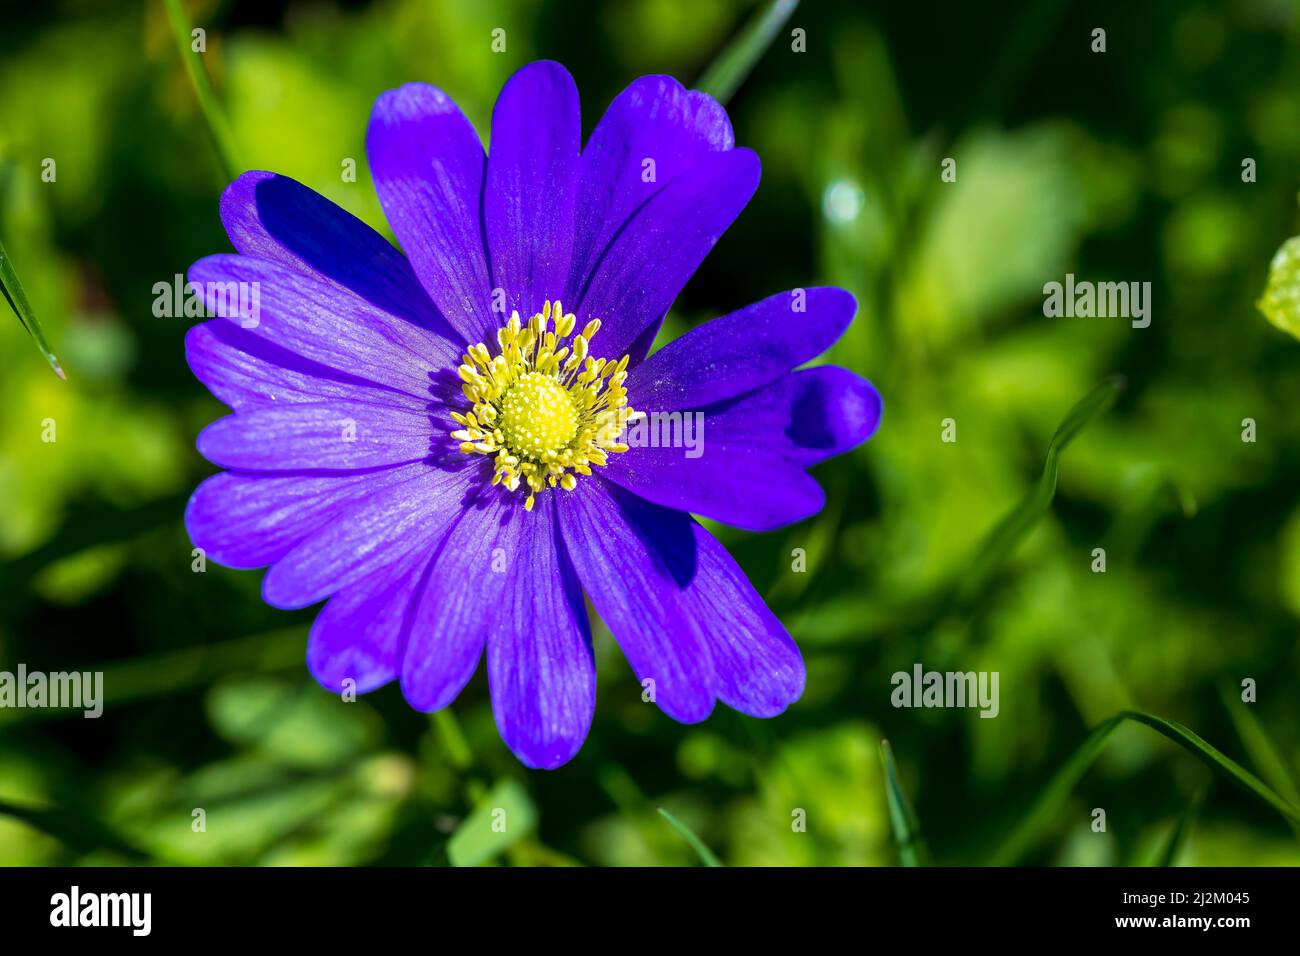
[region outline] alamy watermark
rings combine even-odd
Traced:
[[[68,893],[56,893],[50,898],[51,911],[49,921],[52,927],[130,928],[134,937],[150,936],[151,924],[152,894],[147,892],[98,893],[81,891],[79,885],[72,885]]]
[[[214,281],[203,283],[186,281],[181,273],[176,273],[170,281],[159,281],[153,285],[153,315],[160,318],[188,317],[193,318],[210,318],[218,316],[238,320],[242,328],[252,329],[260,324],[260,282]]]
[[[981,718],[995,718],[1000,711],[999,694],[999,672],[950,672],[926,671],[921,663],[915,663],[911,672],[903,671],[895,672],[890,679],[894,689],[891,694],[891,704],[896,708],[979,708]]]
[[[653,448],[663,447],[682,448],[687,459],[701,458],[704,451],[704,412],[679,412],[651,412],[636,418],[629,423],[624,436],[624,442],[632,448],[648,447]]]
[[[84,717],[92,719],[100,717],[103,712],[103,673],[98,671],[90,672],[54,672],[28,671],[25,664],[19,663],[16,672],[0,671],[0,708],[33,708],[82,709]]]
[[[613,411],[606,411],[597,417],[599,435],[612,441],[617,439],[631,448],[682,448],[687,459],[699,459],[704,453],[705,414],[700,411],[648,412],[630,412],[624,408]]]
[[[1043,313],[1045,317],[1124,318],[1130,319],[1133,328],[1147,328],[1151,322],[1151,282],[1108,282],[1076,281],[1074,274],[1068,273],[1064,282],[1050,281],[1043,285],[1044,302]]]

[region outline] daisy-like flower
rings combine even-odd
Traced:
[[[843,368],[792,370],[828,349],[854,317],[853,296],[834,287],[787,291],[702,325],[647,357],[647,351],[677,294],[758,187],[759,159],[734,143],[730,121],[719,103],[662,75],[640,78],[617,97],[582,148],[578,90],[559,64],[538,61],[508,80],[494,106],[489,153],[451,98],[431,86],[411,83],[378,98],[368,128],[367,151],[378,196],[405,255],[353,216],[292,179],[265,172],[246,172],[221,197],[221,217],[237,254],[206,257],[188,271],[215,317],[189,330],[186,356],[196,376],[234,412],[201,432],[198,450],[223,471],[200,484],[186,510],[188,533],[213,561],[237,569],[265,568],[264,599],[280,609],[326,602],[309,632],[307,667],[324,688],[365,692],[397,680],[411,707],[430,712],[450,705],[486,655],[493,712],[504,743],[529,767],[557,768],[579,751],[594,714],[595,672],[584,592],[614,635],[649,698],[678,722],[703,721],[718,700],[750,716],[773,717],[801,695],[806,674],[796,645],[730,556],[692,514],[753,531],[772,529],[815,515],[825,498],[807,468],[866,441],[878,425],[882,402],[870,383]],[[704,424],[688,449],[659,440],[686,421]]]

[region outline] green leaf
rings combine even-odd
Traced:
[[[207,693],[206,707],[214,731],[235,745],[255,752],[276,763],[303,769],[336,767],[360,756],[376,745],[381,727],[371,709],[340,701],[339,696],[271,677],[260,676],[226,681],[216,685]]]
[[[0,814],[13,817],[57,839],[71,849],[79,853],[87,853],[107,849],[139,863],[149,858],[147,854],[107,825],[83,812],[76,812],[56,806],[29,806],[0,800]]]
[[[694,832],[664,808],[659,807],[658,812],[686,841],[695,851],[704,865],[708,867],[723,867],[722,862]]]
[[[980,593],[1022,540],[1037,524],[1047,512],[1055,496],[1061,454],[1084,427],[1110,409],[1125,386],[1124,378],[1113,375],[1087,394],[1069,411],[1053,435],[1045,459],[1042,475],[1026,499],[998,523],[987,536],[959,587],[959,599],[968,600]]]
[[[894,835],[899,848],[902,865],[911,867],[929,864],[929,852],[921,832],[920,822],[900,782],[890,743],[883,738],[880,742],[880,755],[885,775],[886,793]]]
[[[1271,261],[1267,283],[1263,294],[1256,305],[1273,325],[1295,337],[1300,338],[1300,237],[1294,237],[1284,242]]]
[[[0,291],[24,327],[32,337],[40,351],[56,374],[62,379],[66,379],[66,375],[56,357],[48,345],[39,322],[28,299],[11,259],[0,242]]]
[[[231,128],[218,100],[207,72],[192,44],[192,25],[179,0],[165,0],[165,4],[180,55],[197,98],[210,135],[216,148],[226,181],[232,181],[242,169]]]
[[[537,821],[536,807],[528,793],[514,780],[507,780],[497,783],[455,830],[448,843],[448,858],[454,866],[478,866],[500,855],[534,832]]]
[[[719,103],[726,104],[746,78],[798,6],[799,0],[771,0],[745,27],[739,35],[715,58],[697,84],[698,89],[713,96]]]
[[[899,345],[915,356],[977,349],[985,356],[999,316],[1042,296],[1043,276],[1066,272],[1086,226],[1087,206],[1077,172],[1076,143],[1060,126],[1037,124],[1012,132],[981,128],[967,133],[946,152],[928,153],[938,145],[927,140],[911,161],[925,163],[924,187],[915,185],[918,195],[905,200],[901,233],[894,238],[908,254],[889,268],[897,273],[896,300],[886,304]],[[953,157],[961,169],[957,182],[943,184],[929,172],[939,164],[939,157]],[[896,192],[897,173],[877,182],[876,188]],[[1078,365],[1072,358],[1068,366],[1073,374]],[[1021,241],[1032,234],[1034,242]]]
[[[1060,808],[1079,780],[1100,755],[1114,732],[1127,719],[1150,727],[1191,752],[1216,772],[1226,777],[1292,822],[1300,822],[1300,808],[1277,794],[1255,776],[1181,724],[1141,712],[1125,711],[1106,721],[1093,730],[1078,749],[1050,781],[1029,812],[991,859],[991,864],[997,866],[1015,865],[1058,817]]]

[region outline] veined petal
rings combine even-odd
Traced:
[[[384,238],[352,214],[292,178],[262,171],[245,172],[227,187],[221,198],[220,214],[230,240],[241,254],[277,262],[337,284],[380,310],[422,326],[461,345],[459,338],[438,312],[414,274],[407,259]]]
[[[185,337],[186,359],[196,377],[223,403],[236,410],[278,404],[320,401],[333,398],[390,404],[394,398],[414,397],[303,358],[224,319],[217,318],[191,327]]]
[[[428,404],[409,398],[407,404],[383,404],[337,400],[315,403],[295,403],[251,409],[217,420],[202,431],[197,442],[199,453],[218,466],[254,471],[356,470],[417,461],[430,456],[433,431]]]
[[[347,520],[330,522],[302,540],[270,569],[263,582],[263,596],[269,605],[285,609],[307,607],[409,553],[431,552],[440,542],[468,502],[479,492],[485,482],[482,467],[451,462],[455,467],[421,466],[413,475],[369,495],[347,514]]]
[[[555,500],[543,495],[532,512],[525,511],[518,497],[489,496],[484,510],[465,515],[464,522],[473,522],[487,545],[477,549],[477,572],[463,585],[472,589],[487,623],[487,680],[500,737],[525,766],[548,770],[568,762],[583,744],[595,709],[595,664],[591,652],[591,634],[580,587],[555,524]],[[493,571],[492,560],[504,561],[504,571]]]
[[[394,483],[407,481],[428,467],[424,463],[341,475],[274,475],[225,472],[210,477],[200,484],[190,499],[185,512],[185,524],[193,544],[204,549],[210,559],[224,566],[241,569],[262,568],[279,560],[297,544],[327,524],[343,520],[354,506]]]
[[[486,158],[477,133],[452,100],[440,90],[427,84],[409,83],[380,95],[373,109],[367,135],[367,149],[375,186],[389,223],[425,290],[448,322],[471,344],[484,340],[485,334],[499,324],[490,307],[491,286],[486,256],[481,208]]]
[[[490,489],[458,517],[433,559],[413,617],[401,667],[401,689],[409,705],[420,711],[437,711],[449,705],[471,679],[479,663],[507,577],[500,560],[494,561],[494,553],[499,546],[499,524],[509,503],[503,496]]]
[[[802,659],[795,644],[724,548],[703,527],[685,514],[661,508],[599,479],[583,484],[567,497],[573,520],[564,525],[584,585],[638,673],[668,680],[673,708],[696,720],[705,716],[699,686],[704,683],[721,702],[750,716],[767,717],[780,713],[802,694],[805,677]],[[579,543],[607,542],[598,552]],[[601,561],[613,563],[618,573],[601,566]],[[699,655],[699,663],[692,667],[691,655]]]
[[[189,270],[189,280],[202,288],[208,310],[229,322],[309,361],[363,380],[420,397],[428,397],[432,373],[457,365],[461,351],[449,341],[411,323],[384,312],[335,285],[277,263],[236,255],[214,255],[196,262]]]
[[[759,158],[750,150],[742,148],[709,154],[642,204],[597,259],[576,311],[580,321],[595,317],[602,319],[601,344],[608,355],[632,354],[633,362],[642,359],[663,316],[711,249],[749,201],[757,187],[760,174]]]
[[[756,452],[775,452],[804,468],[852,449],[868,440],[879,426],[884,404],[874,385],[852,372],[835,366],[820,366],[789,373],[767,386],[742,397],[698,409],[707,435],[705,457],[742,462]]]
[[[570,290],[580,290],[587,285],[596,262],[617,233],[643,203],[709,155],[734,148],[732,127],[724,108],[707,94],[687,90],[671,76],[654,75],[637,78],[613,100],[591,135],[581,154]]]
[[[599,481],[585,481],[563,499],[561,528],[579,578],[598,613],[610,629],[640,682],[653,681],[654,702],[671,718],[688,724],[704,720],[713,710],[712,664],[707,643],[682,615],[681,590],[693,581],[696,566],[695,541],[685,515],[655,515],[659,510],[624,493],[606,490]]]
[[[409,704],[421,710],[436,710],[448,705],[470,679],[486,644],[493,710],[503,740],[526,766],[549,769],[567,762],[584,742],[594,710],[595,676],[588,625],[580,591],[555,529],[552,508],[544,499],[533,512],[526,512],[517,498],[488,492],[460,518],[439,550],[414,619],[403,662],[402,687]]]
[[[601,476],[649,501],[679,511],[701,515],[731,526],[753,531],[768,531],[805,519],[819,512],[826,501],[820,485],[797,464],[774,450],[751,449],[742,455],[730,454],[709,443],[707,436],[699,455],[684,447],[637,447],[624,454],[612,457]],[[705,435],[711,434],[706,420]]]
[[[745,394],[770,383],[792,369],[822,354],[842,335],[853,319],[857,304],[852,294],[832,286],[782,292],[696,327],[657,351],[638,366],[628,385],[632,406],[647,411],[674,411],[700,407]]]
[[[526,318],[541,310],[547,300],[568,299],[569,266],[572,253],[575,202],[581,126],[578,92],[571,75],[558,63],[542,61],[523,67],[506,82],[495,105],[486,175],[485,222],[493,287],[505,292],[505,317],[516,309]]]
[[[697,568],[687,605],[708,645],[713,665],[713,688],[721,702],[754,718],[777,716],[802,695],[805,683],[805,667],[797,646],[731,556],[713,535],[692,519],[691,526],[697,546]]]
[[[427,553],[408,554],[398,561],[380,568],[332,596],[313,623],[308,637],[307,658],[308,669],[316,680],[328,690],[337,693],[349,688],[363,694],[397,679],[412,608],[419,593],[429,561]]]

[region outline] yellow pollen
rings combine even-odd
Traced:
[[[512,492],[521,488],[527,494],[525,509],[532,510],[536,494],[548,488],[575,489],[578,475],[590,475],[592,466],[605,466],[609,453],[627,452],[628,446],[619,440],[628,423],[643,416],[628,406],[626,388],[628,355],[615,362],[589,355],[591,340],[600,329],[600,320],[592,320],[575,336],[576,315],[564,312],[560,302],[549,302],[524,325],[516,311],[498,332],[496,355],[483,342],[469,347],[458,369],[463,393],[471,403],[470,411],[450,415],[460,427],[450,433],[463,453],[494,456],[493,482]]]
[[[507,446],[520,454],[539,461],[567,446],[578,431],[578,417],[568,393],[554,378],[538,372],[528,372],[518,379],[505,393],[500,406],[499,427]]]

